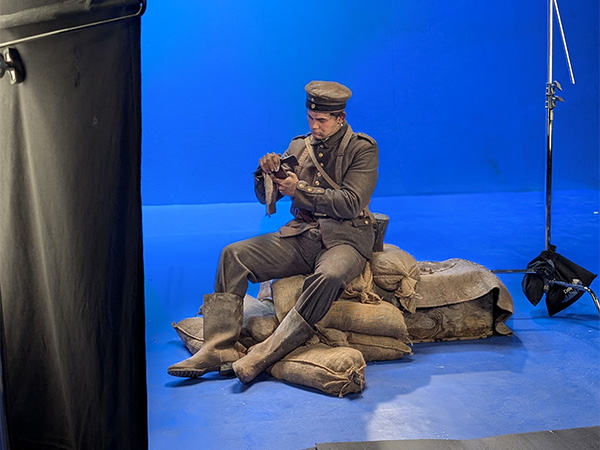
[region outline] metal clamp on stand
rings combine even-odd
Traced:
[[[551,285],[556,285],[570,289],[578,291],[584,291],[588,293],[592,298],[594,302],[599,313],[600,313],[600,303],[598,298],[594,292],[588,287],[582,284],[581,280],[573,280],[579,282],[576,284],[568,283],[554,280],[549,283]]]
[[[9,48],[5,48],[0,55],[0,78],[3,78],[5,74],[7,74],[11,84],[20,84],[24,79],[24,71],[19,54],[16,49]]]

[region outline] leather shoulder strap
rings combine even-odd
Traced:
[[[309,136],[304,139],[306,150],[316,168],[330,185],[335,189],[339,189],[341,188],[325,171],[323,167],[319,168],[320,166],[313,151]]]
[[[342,183],[342,168],[343,156],[346,149],[354,133],[350,125],[348,123],[348,127],[343,137],[338,150],[336,157],[336,161],[335,176],[338,183]]]
[[[337,182],[332,179],[323,169],[319,169],[319,170],[327,182],[335,189],[341,189],[340,184],[342,180],[342,164],[345,151],[354,133],[349,123],[347,129],[342,139],[336,155],[336,162],[335,175]],[[319,164],[314,154],[310,140],[310,136],[304,137],[304,140],[306,149],[303,155],[308,152],[308,154],[316,167],[318,168]]]

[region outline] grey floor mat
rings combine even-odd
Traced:
[[[324,443],[316,444],[315,448],[305,450],[438,450],[442,449],[447,450],[555,450],[600,450],[600,427],[585,427],[551,431],[546,431],[496,436],[487,438],[463,440],[442,440],[436,439],[352,442]]]

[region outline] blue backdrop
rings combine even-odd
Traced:
[[[335,80],[348,85],[355,93],[347,106],[348,120],[355,130],[365,132],[377,139],[380,149],[380,179],[374,196],[543,190],[546,164],[546,131],[545,88],[547,77],[547,0],[489,2],[481,0],[387,0],[375,1],[341,0],[313,3],[296,0],[255,0],[183,1],[150,0],[142,27],[143,119],[143,153],[142,184],[144,205],[218,203],[255,201],[250,176],[260,156],[269,151],[283,152],[292,137],[307,132],[304,85],[312,79]],[[554,154],[554,188],[559,189],[598,189],[599,117],[598,0],[570,0],[559,4],[577,84],[571,86],[558,26],[555,30],[554,76],[563,86],[563,102],[555,109]]]

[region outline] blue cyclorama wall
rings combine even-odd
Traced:
[[[380,179],[374,196],[544,190],[546,162],[547,1],[411,0],[306,2],[298,0],[256,0],[182,1],[150,0],[143,21],[142,47],[143,97],[143,201],[145,205],[244,202],[254,201],[251,174],[264,152],[284,152],[291,138],[307,132],[304,85],[311,80],[337,80],[355,92],[347,107],[348,119],[355,131],[362,131],[377,139],[380,149]],[[558,1],[577,83],[571,86],[559,29],[555,27],[554,78],[562,84],[564,101],[555,108],[554,150],[554,189],[599,189],[599,8],[597,0]]]

